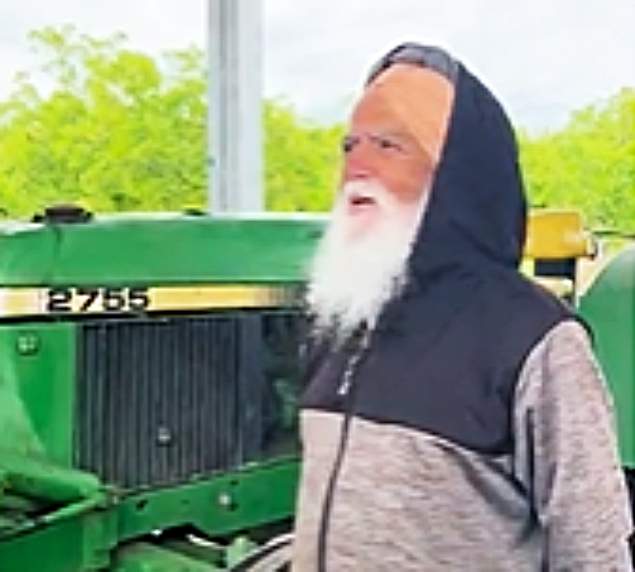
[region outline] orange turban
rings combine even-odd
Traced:
[[[433,167],[438,164],[445,140],[454,98],[454,87],[450,81],[437,72],[426,68],[409,64],[395,63],[374,79],[366,89],[358,107],[366,103],[387,109],[395,118],[415,139],[420,147],[431,161]]]

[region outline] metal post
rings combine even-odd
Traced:
[[[261,98],[262,92],[262,29],[261,0],[209,0],[209,60],[210,64],[208,126],[208,159],[211,170],[208,186],[208,212],[232,212],[261,211],[264,207],[263,191]]]

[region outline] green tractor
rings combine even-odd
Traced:
[[[613,395],[617,418],[620,452],[631,496],[631,506],[635,515],[635,245],[631,245],[615,257],[592,284],[580,301],[580,311],[582,315],[593,328],[595,348]]]
[[[32,223],[6,224],[0,228],[0,571],[5,572],[150,572],[273,571],[288,565],[300,454],[297,433],[297,400],[301,390],[298,349],[305,330],[301,295],[308,262],[325,223],[317,216],[214,217],[190,215],[145,215],[95,218],[80,209],[52,208]],[[633,434],[635,319],[635,248],[630,248],[613,261],[580,299],[581,310],[596,330],[598,350],[617,403],[622,453],[628,475],[635,466]],[[527,255],[533,274],[566,285],[561,294],[577,301],[577,259],[590,253],[589,240],[575,215],[555,213],[532,218]]]
[[[142,571],[205,571],[261,567],[288,549],[298,470],[298,447],[295,410],[299,390],[297,348],[303,329],[300,291],[305,265],[322,225],[314,220],[267,218],[248,220],[194,216],[133,216],[94,220],[80,210],[52,209],[37,223],[5,226],[0,232],[0,566],[2,572],[75,572],[91,570]]]

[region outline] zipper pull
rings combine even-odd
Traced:
[[[353,374],[355,369],[356,364],[358,360],[358,356],[354,355],[349,360],[346,368],[344,372],[342,381],[337,391],[338,396],[342,397],[346,396],[349,392],[351,387]]]
[[[340,385],[337,391],[338,396],[343,397],[347,395],[350,389],[351,383],[350,375],[345,375],[344,379]]]

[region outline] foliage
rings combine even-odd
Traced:
[[[630,232],[635,232],[635,89],[624,89],[604,104],[589,107],[573,114],[567,125],[561,131],[531,138],[524,134],[520,134],[521,160],[528,190],[532,203],[537,206],[578,208],[583,211],[589,224],[595,228],[612,229]]]
[[[343,133],[343,126],[321,127],[304,122],[297,118],[292,109],[275,102],[266,102],[264,116],[265,138],[265,179],[267,206],[270,210],[287,211],[323,211],[330,208],[334,189],[336,188],[340,162],[340,144]]]
[[[37,89],[32,72],[18,75],[14,94],[0,105],[0,207],[7,216],[28,216],[52,203],[77,202],[95,211],[174,210],[204,207],[206,200],[206,68],[203,53],[195,48],[153,57],[127,49],[124,35],[99,40],[79,34],[73,27],[45,29],[31,33],[31,41],[43,60],[42,70],[50,90]],[[532,205],[582,208],[592,225],[635,231],[635,89],[625,89],[610,100],[575,113],[562,131],[533,136],[519,131],[522,164]],[[330,206],[339,171],[342,125],[322,126],[300,119],[291,107],[280,101],[266,101],[264,106],[266,206],[272,210],[326,210]]]
[[[0,207],[9,216],[27,216],[55,202],[75,202],[97,211],[203,209],[207,200],[206,147],[206,82],[204,55],[196,49],[167,54],[157,61],[143,54],[125,49],[125,37],[118,35],[105,40],[98,40],[78,34],[73,28],[46,29],[32,33],[31,40],[45,59],[43,70],[54,87],[46,96],[39,92],[28,74],[20,74],[16,91],[10,99],[0,104]],[[266,102],[264,109],[267,207],[277,210],[323,210],[328,208],[337,169],[340,127],[323,128],[301,121],[289,107],[277,102]]]
[[[202,205],[201,189],[205,187],[205,100],[204,64],[202,54],[195,50],[173,53],[166,57],[162,69],[151,57],[123,49],[124,38],[119,35],[103,41],[77,35],[72,29],[46,29],[32,34],[33,43],[47,58],[44,69],[54,83],[51,93],[42,96],[25,74],[19,78],[17,91],[0,109],[0,205],[12,215],[25,215],[54,202],[78,202],[97,211],[156,209],[172,209],[187,205]]]

